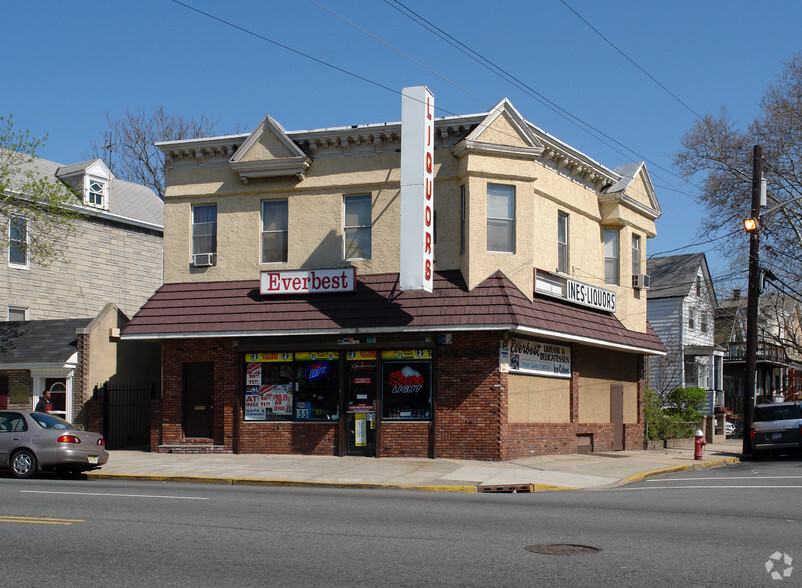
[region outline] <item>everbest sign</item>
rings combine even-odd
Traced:
[[[424,86],[404,88],[402,92],[401,195],[401,223],[399,288],[405,291],[433,291],[433,227],[434,98],[432,93]]]
[[[261,271],[260,294],[264,295],[281,294],[297,294],[320,293],[349,292],[355,291],[356,273],[355,268],[305,270],[283,271]]]

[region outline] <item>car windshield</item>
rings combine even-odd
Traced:
[[[786,420],[802,418],[800,414],[800,406],[795,404],[786,404],[782,405],[769,405],[756,407],[754,421],[765,421]]]
[[[66,421],[53,415],[45,413],[31,413],[30,416],[40,427],[47,429],[55,429],[76,430],[76,428]]]

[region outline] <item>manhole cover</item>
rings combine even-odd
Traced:
[[[525,547],[525,550],[535,553],[551,555],[577,555],[597,553],[602,549],[586,545],[568,544],[538,544]]]

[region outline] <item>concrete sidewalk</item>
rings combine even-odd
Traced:
[[[405,489],[452,492],[576,490],[611,487],[657,475],[685,470],[720,466],[740,461],[742,440],[732,439],[706,446],[703,460],[694,460],[693,449],[669,449],[529,457],[505,462],[448,459],[335,457],[328,456],[231,454],[164,454],[141,451],[112,450],[107,465],[86,475],[93,479],[138,479],[168,481],[301,486]]]

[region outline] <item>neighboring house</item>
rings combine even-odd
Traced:
[[[31,260],[26,249],[29,237],[25,214],[13,216],[9,232],[9,241],[3,249],[7,259],[0,265],[0,318],[9,322],[0,325],[0,405],[31,410],[46,389],[57,399],[57,414],[76,424],[92,428],[108,428],[109,424],[87,414],[86,406],[96,387],[108,383],[151,385],[158,383],[160,364],[158,346],[119,342],[119,330],[162,283],[163,237],[163,203],[150,188],[117,179],[100,159],[67,166],[41,159],[25,165],[47,181],[64,184],[76,195],[73,207],[81,213],[76,234],[68,239],[64,260],[42,265]]]
[[[802,328],[800,324],[800,304],[792,298],[776,294],[761,294],[759,301],[756,362],[756,403],[798,399],[802,382],[802,358],[799,353],[802,340]],[[721,301],[716,313],[716,339],[718,344],[727,350],[724,362],[724,378],[725,404],[728,410],[739,414],[743,413],[746,372],[746,356],[747,298],[741,296],[740,290],[734,290],[732,298]]]
[[[649,358],[647,387],[665,396],[677,387],[699,387],[708,391],[708,409],[712,412],[713,406],[723,406],[723,348],[717,347],[714,335],[714,315],[717,302],[705,255],[701,253],[649,258],[647,265],[651,283],[648,296],[648,320],[666,347],[666,356]]]
[[[303,453],[336,455],[421,456],[499,460],[541,454],[643,448],[643,357],[664,354],[664,347],[646,321],[646,240],[654,236],[660,208],[643,163],[610,170],[526,121],[507,100],[479,115],[434,118],[422,88],[413,89],[419,98],[405,99],[403,122],[288,132],[268,116],[249,134],[159,143],[165,157],[165,283],[122,330],[122,340],[160,341],[163,352],[163,400],[154,406],[153,451]]]
[[[127,316],[132,316],[162,282],[163,230],[163,203],[150,188],[115,178],[100,159],[67,166],[42,159],[35,159],[31,166],[38,175],[52,182],[64,183],[76,193],[75,207],[84,215],[77,223],[80,230],[69,242],[65,257],[67,263],[33,264],[23,247],[19,247],[15,241],[28,239],[25,217],[15,217],[14,231],[9,231],[11,241],[5,249],[6,261],[0,265],[0,320],[36,320],[96,316],[108,302],[114,302]]]

